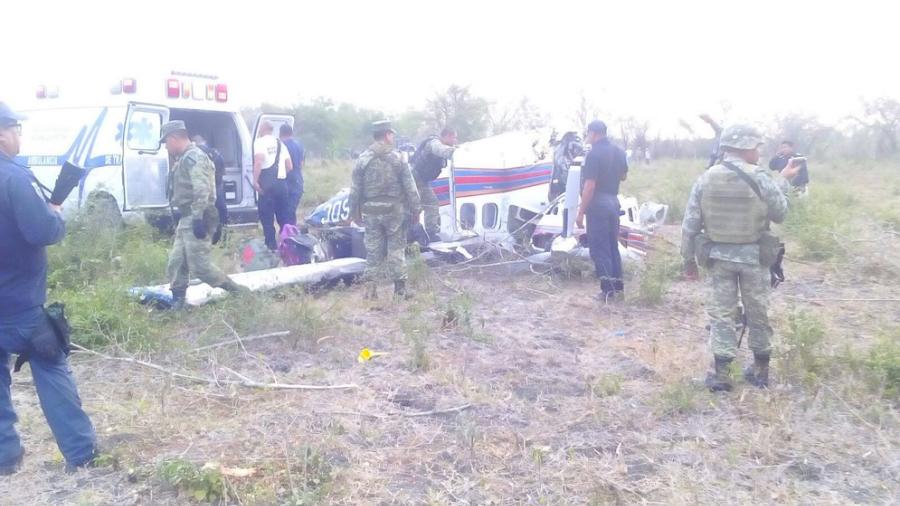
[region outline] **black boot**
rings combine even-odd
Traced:
[[[744,377],[747,382],[748,383],[759,388],[767,388],[768,386],[769,365],[770,359],[770,352],[764,352],[758,353],[754,352],[754,362],[752,366],[745,369],[744,373]]]
[[[717,356],[715,356],[714,368],[714,372],[708,373],[705,383],[708,388],[713,392],[726,391],[732,391],[732,385],[730,375],[730,365],[733,359]]]
[[[186,288],[181,288],[179,289],[171,289],[172,295],[172,301],[171,310],[183,310],[186,306]]]
[[[396,297],[406,299],[410,299],[411,295],[408,291],[406,287],[406,280],[399,280],[394,282],[394,293]]]

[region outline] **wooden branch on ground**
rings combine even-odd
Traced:
[[[900,302],[900,299],[896,298],[806,298],[790,295],[786,295],[784,297],[807,302]]]
[[[473,407],[471,403],[466,404],[446,409],[421,412],[408,413],[402,412],[391,412],[383,414],[375,414],[350,411],[332,411],[316,412],[316,414],[325,415],[339,415],[356,416],[380,419],[385,419],[393,416],[414,417],[419,417],[458,413]]]
[[[396,413],[397,415],[409,417],[417,417],[457,413],[468,409],[472,406],[471,403],[468,403],[463,405],[447,409],[441,410],[435,410],[423,412],[411,413]]]
[[[290,335],[290,331],[281,331],[241,338],[231,340],[200,347],[191,351],[196,352],[203,351],[233,344],[238,343],[243,347],[243,343],[250,341],[276,337],[282,337]]]
[[[129,363],[156,370],[177,379],[193,382],[218,386],[225,385],[232,385],[250,388],[296,390],[330,390],[353,389],[358,388],[357,384],[328,385],[307,385],[272,383],[264,383],[246,378],[240,381],[209,378],[189,375],[170,370],[158,365],[143,361],[130,357],[116,357],[97,352],[72,343],[71,346],[76,349],[102,358],[106,360]]]

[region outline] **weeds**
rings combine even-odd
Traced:
[[[799,256],[807,260],[822,261],[844,258],[849,251],[847,244],[854,234],[850,224],[850,218],[858,212],[859,204],[858,198],[841,188],[824,187],[819,189],[803,199],[793,199],[784,226],[786,238],[800,246]]]
[[[157,474],[161,480],[183,493],[198,501],[211,502],[222,500],[228,500],[230,496],[228,486],[223,476],[219,470],[210,466],[199,467],[191,462],[181,459],[171,459],[160,463],[157,470]]]
[[[865,354],[854,354],[851,350],[844,351],[844,357],[851,367],[862,376],[871,391],[887,399],[896,401],[900,400],[900,344],[896,330],[886,332],[880,336],[877,341]]]
[[[676,255],[665,253],[662,249],[657,249],[646,256],[643,268],[639,274],[637,293],[637,300],[648,305],[656,305],[662,302],[672,281],[679,277],[682,263]]]
[[[695,386],[683,381],[666,385],[656,398],[656,403],[655,410],[659,415],[666,416],[682,415],[696,412],[699,408],[702,392],[698,390]]]
[[[442,317],[442,328],[447,329],[459,329],[465,337],[476,341],[485,342],[490,341],[490,336],[483,333],[485,322],[483,318],[479,320],[480,332],[474,323],[473,310],[475,301],[471,294],[464,292],[453,297],[446,302]]]
[[[410,351],[409,366],[412,371],[425,371],[431,368],[431,359],[426,346],[426,340],[430,334],[430,329],[420,307],[416,305],[411,305],[408,315],[400,322],[402,331],[410,347]]]
[[[621,393],[623,377],[615,374],[605,374],[596,380],[591,386],[591,391],[594,396],[602,398],[615,396]]]
[[[320,503],[326,493],[332,477],[332,467],[325,456],[315,448],[305,445],[302,449],[302,460],[297,468],[291,470],[291,496],[284,504],[295,506],[303,506]],[[299,477],[299,484],[295,479]]]
[[[788,316],[788,324],[782,344],[783,349],[779,357],[781,365],[780,369],[786,377],[796,379],[806,383],[811,383],[816,381],[826,364],[822,352],[823,342],[825,335],[825,325],[817,315],[807,311],[796,311]]]

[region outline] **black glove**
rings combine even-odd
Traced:
[[[74,188],[78,186],[81,179],[86,173],[85,169],[76,166],[67,161],[63,165],[55,183],[55,185],[51,195],[50,202],[55,205],[61,205],[67,198]]]
[[[194,218],[192,221],[192,228],[194,236],[198,239],[204,239],[207,237],[208,231],[206,224],[202,218]]]
[[[212,235],[211,242],[214,246],[216,244],[220,241],[222,237],[223,227],[221,223],[220,223],[215,230]]]

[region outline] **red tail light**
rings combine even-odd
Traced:
[[[168,79],[167,82],[167,98],[178,98],[181,93],[181,89],[179,81],[175,79]]]
[[[227,85],[223,84],[216,84],[216,101],[221,102],[225,102],[228,100],[228,96]]]

